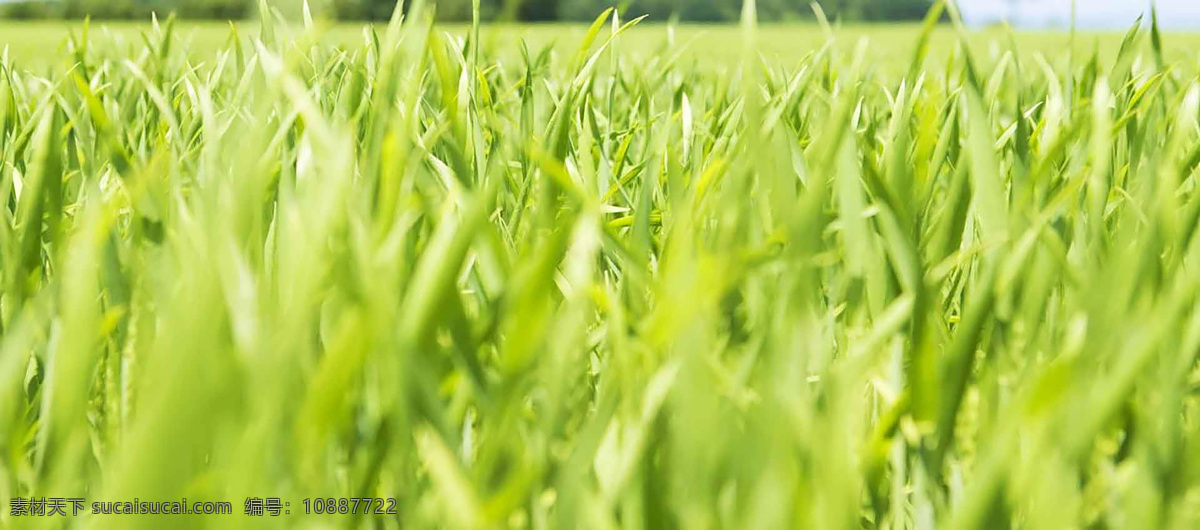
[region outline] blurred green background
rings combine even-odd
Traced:
[[[736,24],[707,24],[686,22],[675,24],[645,22],[622,36],[622,50],[636,57],[667,53],[683,61],[703,64],[713,68],[727,67],[742,60],[741,31]],[[0,20],[0,46],[16,63],[28,66],[44,65],[67,55],[68,35],[82,35],[84,23],[79,20]],[[868,24],[851,22],[839,26],[835,46],[849,54],[865,40],[868,44],[867,55],[872,61],[872,68],[885,73],[903,73],[914,50],[919,23]],[[532,50],[575,46],[587,31],[586,24],[564,22],[556,23],[488,23],[480,31],[489,53],[519,62],[519,46],[522,41]],[[1035,64],[1039,58],[1059,67],[1071,56],[1064,51],[1073,47],[1076,57],[1088,57],[1096,50],[1102,60],[1111,60],[1120,48],[1123,34],[1114,32],[1093,33],[1079,32],[1073,39],[1069,33],[1046,31],[1018,32],[1021,58]],[[775,65],[795,66],[825,43],[825,32],[813,21],[767,23],[758,28],[761,57]],[[190,20],[176,28],[188,56],[202,64],[228,42],[232,29],[227,21]],[[90,23],[90,35],[129,50],[142,45],[142,34],[150,29],[148,20],[103,20]],[[970,37],[984,66],[996,63],[1007,49],[1008,34],[1005,29],[994,28],[971,33]],[[320,38],[326,43],[346,47],[358,46],[364,41],[363,23],[347,21],[323,25]],[[1195,61],[1200,47],[1200,33],[1165,34],[1169,44],[1165,54],[1169,61]],[[947,61],[955,51],[959,37],[948,23],[936,28],[930,38],[930,58],[935,61]],[[438,25],[440,30],[465,38],[470,24],[451,22]],[[257,23],[251,20],[236,23],[241,36],[256,34]]]
[[[737,20],[742,5],[740,0],[481,0],[481,15],[489,20],[526,21],[575,21],[590,20],[607,7],[616,6],[628,16],[649,15],[652,19],[663,20],[673,17],[686,21],[715,22]],[[67,18],[142,19],[153,13],[164,15],[171,11],[184,18],[213,19],[241,19],[256,12],[254,0],[18,0],[0,1],[0,16],[23,19]],[[828,17],[846,20],[913,20],[921,18],[930,6],[928,0],[818,0]],[[389,17],[395,6],[395,0],[310,0],[311,7],[331,18],[342,20],[382,20]],[[789,20],[813,18],[812,11],[807,0],[759,0],[758,5],[759,20]],[[436,14],[444,21],[465,21],[471,18],[471,0],[439,0]],[[300,10],[301,0],[271,2],[283,12]]]

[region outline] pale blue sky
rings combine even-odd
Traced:
[[[976,26],[992,24],[1008,19],[1012,25],[1021,28],[1068,28],[1071,20],[1071,0],[958,0],[958,4],[967,23]],[[1150,0],[1077,0],[1077,26],[1084,29],[1123,29],[1129,27],[1139,14],[1149,12]],[[1183,29],[1200,29],[1200,0],[1157,0],[1160,25],[1166,28]]]

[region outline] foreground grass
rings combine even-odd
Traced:
[[[790,62],[758,61],[760,33],[747,16],[738,63],[674,60],[670,50],[630,46],[618,22],[604,19],[569,43],[507,55],[433,29],[419,7],[405,19],[336,49],[308,30],[272,24],[229,39],[199,67],[171,24],[152,27],[137,45],[78,33],[49,68],[29,70],[9,57],[0,71],[0,267],[0,496],[229,500],[277,496],[291,503],[291,516],[261,519],[210,516],[169,522],[174,526],[558,528],[1195,528],[1200,497],[1198,252],[1200,101],[1196,62],[1180,59],[1155,31],[1134,31],[1111,56],[1068,53],[1045,58],[1014,53],[1016,38],[979,51],[969,38],[935,60],[919,44],[902,64],[881,68],[836,31],[827,45],[794,51]],[[302,515],[302,498],[395,497],[396,516]],[[166,519],[86,515],[67,522],[76,526],[160,528]],[[42,523],[2,511],[0,524],[35,526]]]

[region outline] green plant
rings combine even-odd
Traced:
[[[188,57],[173,18],[154,25],[135,48],[108,42],[86,27],[71,39],[62,64],[43,75],[0,61],[0,444],[0,497],[85,497],[92,501],[283,498],[292,512],[280,518],[91,516],[68,524],[115,527],[304,525],[493,528],[1195,528],[1200,490],[1198,254],[1200,101],[1195,62],[1169,62],[1156,24],[1131,29],[1115,59],[1022,57],[1011,37],[992,56],[975,53],[967,34],[946,63],[926,64],[926,45],[942,6],[930,13],[909,64],[876,66],[837,43],[838,32],[792,69],[758,60],[753,1],[743,12],[745,58],[737,68],[676,61],[671,49],[627,49],[619,35],[632,24],[601,15],[572,49],[525,49],[514,62],[478,46],[478,21],[464,38],[438,31],[420,1],[385,27],[365,29],[359,47],[323,46],[318,23],[283,26],[262,2],[261,27],[232,27],[228,46],[200,62]],[[397,515],[304,515],[301,498],[388,497],[397,499]],[[28,524],[3,510],[0,525]]]

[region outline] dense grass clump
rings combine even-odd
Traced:
[[[437,30],[420,4],[349,48],[323,45],[319,23],[266,23],[200,61],[181,50],[171,22],[156,24],[132,50],[79,33],[54,68],[32,72],[4,58],[0,72],[0,498],[45,496],[119,500],[232,500],[239,514],[245,497],[281,497],[292,512],[279,518],[87,516],[46,522],[0,513],[0,526],[400,528],[1047,528],[1196,528],[1200,523],[1200,307],[1199,87],[1195,62],[1167,62],[1156,26],[1131,30],[1114,62],[1082,55],[1022,56],[1016,37],[973,52],[967,35],[945,62],[926,61],[928,23],[909,65],[874,65],[828,30],[830,42],[786,68],[756,55],[753,2],[746,2],[744,60],[732,68],[682,60],[670,50],[622,49],[619,33],[631,24],[605,13],[578,44],[500,58],[477,46],[478,26],[463,39]],[[398,499],[396,515],[304,515],[303,498],[388,497]]]

